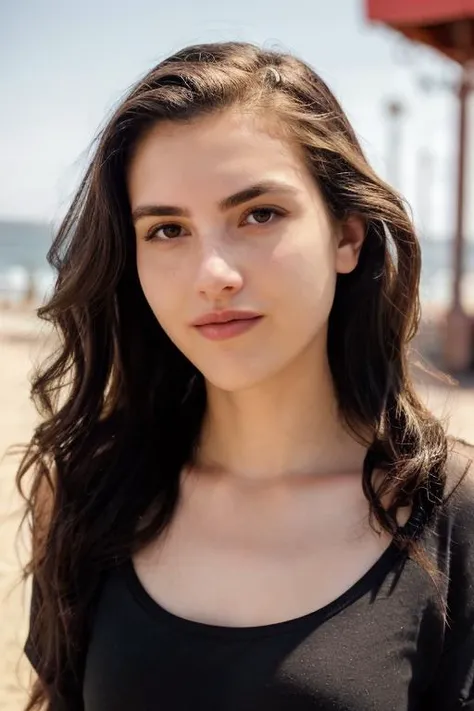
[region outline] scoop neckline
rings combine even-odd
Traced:
[[[236,641],[287,633],[299,628],[310,622],[316,628],[352,604],[375,588],[393,568],[396,562],[408,557],[407,551],[399,546],[393,538],[380,556],[368,570],[344,592],[332,601],[320,608],[300,616],[286,620],[262,625],[240,626],[217,625],[189,619],[174,613],[164,607],[151,596],[143,585],[135,569],[132,557],[128,556],[123,565],[123,573],[129,590],[138,604],[153,618],[183,633],[218,637]],[[416,540],[421,536],[435,508],[435,503],[429,498],[428,491],[423,488],[418,491],[414,499],[410,516],[404,525],[398,527],[398,531],[406,539]]]
[[[164,607],[151,596],[143,585],[136,571],[132,558],[128,557],[124,564],[124,573],[128,587],[137,603],[145,610],[150,617],[186,634],[194,634],[240,640],[291,632],[307,623],[317,626],[334,616],[372,590],[392,568],[397,560],[401,558],[404,553],[393,539],[372,566],[354,583],[345,591],[335,599],[322,607],[300,616],[286,620],[260,625],[240,626],[217,625],[189,619],[174,613]]]

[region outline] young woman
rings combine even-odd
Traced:
[[[54,324],[61,340],[57,355],[38,374],[31,390],[44,416],[17,475],[20,488],[29,472],[34,473],[26,497],[33,535],[31,627],[25,650],[37,674],[27,709],[106,711],[280,711],[450,711],[474,708],[474,492],[468,471],[473,450],[452,440],[419,400],[409,375],[408,346],[419,321],[420,248],[401,198],[370,169],[345,115],[326,85],[308,66],[293,57],[238,42],[185,48],[156,67],[124,98],[101,135],[96,153],[48,257],[57,272],[55,292],[38,314]]]

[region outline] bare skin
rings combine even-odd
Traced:
[[[327,325],[338,275],[355,269],[365,234],[364,223],[355,216],[335,226],[318,188],[296,150],[260,121],[235,110],[184,125],[160,124],[140,142],[127,176],[131,206],[136,218],[137,268],[144,294],[165,332],[204,375],[209,403],[196,462],[182,473],[180,505],[166,534],[150,544],[133,559],[138,576],[150,595],[167,610],[187,619],[228,626],[263,625],[295,618],[320,608],[340,596],[374,564],[391,542],[387,533],[375,533],[368,525],[368,504],[362,492],[362,465],[366,449],[348,432],[339,415],[326,352]],[[194,319],[212,310],[245,308],[263,314],[259,324],[240,336],[217,342],[205,339],[191,324]],[[223,209],[225,198],[267,180],[287,186]],[[161,216],[146,213],[149,205],[178,207]],[[398,521],[404,523],[410,512],[401,510]]]
[[[215,625],[234,626],[264,625],[296,618],[325,606],[351,587],[378,560],[390,543],[391,537],[385,532],[378,535],[368,526],[367,505],[355,473],[320,475],[316,481],[306,477],[278,483],[231,482],[225,478],[215,482],[215,474],[200,472],[197,478],[183,478],[182,502],[166,535],[139,553],[134,560],[135,569],[145,589],[162,607],[183,618]],[[409,510],[400,510],[399,523],[407,521]]]

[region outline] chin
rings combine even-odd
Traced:
[[[212,367],[203,369],[199,368],[209,386],[228,393],[235,393],[255,388],[276,375],[283,367],[271,367],[268,363],[266,366],[262,363],[255,367],[241,367],[234,365],[231,367],[222,365],[220,368],[218,363],[214,362]]]

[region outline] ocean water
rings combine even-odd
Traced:
[[[8,296],[8,298],[14,300],[21,297],[28,285],[29,279],[33,280],[36,292],[40,298],[46,296],[54,282],[54,276],[47,262],[46,255],[52,241],[52,231],[49,225],[42,223],[0,220],[0,297]]]
[[[0,221],[0,297],[7,296],[13,300],[20,299],[27,287],[30,278],[33,280],[36,292],[40,298],[46,297],[54,282],[54,276],[47,262],[46,255],[52,241],[52,230],[47,224],[28,222]],[[422,243],[422,253],[423,259],[421,292],[423,303],[444,306],[449,303],[452,285],[452,243],[448,240],[443,241],[424,239]],[[474,305],[474,242],[466,242],[463,288],[464,297]]]

